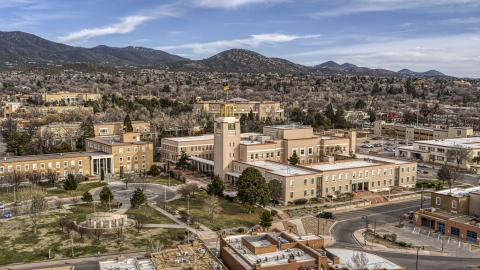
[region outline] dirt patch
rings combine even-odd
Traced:
[[[384,239],[380,236],[381,237],[375,237],[371,234],[369,234],[366,236],[366,240],[371,243],[378,244],[382,245],[388,248],[397,249],[414,249],[411,247],[403,247],[391,241]]]
[[[319,219],[317,218],[312,217],[308,217],[306,218],[302,218],[301,220],[303,224],[306,234],[311,233],[317,235],[319,231],[319,224],[320,226],[320,235],[328,235],[330,234],[329,230],[332,225],[334,224],[334,220],[330,219],[320,219],[320,225],[319,223]]]

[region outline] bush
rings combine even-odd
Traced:
[[[244,233],[245,229],[243,228],[238,228],[238,232],[240,233]]]
[[[423,174],[428,174],[428,171],[423,171]]]
[[[296,205],[301,205],[306,203],[309,201],[305,198],[300,198],[295,200],[292,202]]]
[[[271,210],[271,215],[272,217],[277,215],[279,213],[275,210]]]
[[[408,244],[406,242],[400,241],[398,243],[400,246],[404,247]]]
[[[294,202],[290,201],[289,200],[287,204],[290,205],[294,205]]]
[[[222,229],[218,226],[216,226],[211,229],[214,231],[219,231]]]
[[[418,182],[414,185],[418,188],[422,188],[421,187],[423,183],[424,182]]]
[[[178,235],[177,238],[182,241],[186,238],[185,237],[184,235]]]

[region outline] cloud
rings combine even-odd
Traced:
[[[252,47],[257,47],[263,44],[271,44],[290,42],[297,39],[306,39],[317,38],[321,35],[303,35],[305,36],[287,35],[274,33],[272,34],[266,34],[252,35],[251,38],[243,39],[226,40],[222,40],[204,43],[192,43],[183,45],[173,46],[158,47],[157,49],[162,50],[169,50],[188,49],[192,50],[196,54],[208,54],[215,53],[227,48]]]
[[[326,10],[311,15],[311,17],[330,17],[354,14],[359,13],[392,11],[409,10],[413,11],[438,12],[464,12],[472,10],[470,9],[480,7],[480,1],[474,0],[391,0],[387,1],[383,0],[350,0],[346,1],[342,1],[342,6],[330,8],[324,7]]]
[[[275,4],[283,2],[287,2],[289,0],[192,0],[193,5],[198,7],[207,8],[217,8],[230,9],[252,4]]]
[[[331,46],[322,50],[313,51],[289,55],[289,58],[304,59],[304,64],[315,65],[326,61],[331,60],[341,63],[346,62],[352,63],[358,66],[364,66],[372,68],[380,68],[392,70],[399,70],[403,68],[407,68],[417,71],[426,71],[431,69],[435,69],[448,75],[463,77],[480,77],[478,70],[478,66],[480,66],[480,55],[478,49],[480,46],[480,33],[474,34],[462,34],[446,36],[436,36],[406,39],[392,39],[382,42],[374,42],[348,46],[349,45]],[[312,57],[318,59],[318,61],[311,61]]]
[[[109,26],[98,28],[85,29],[75,32],[70,33],[66,36],[59,38],[59,41],[65,43],[74,43],[92,38],[92,37],[108,35],[115,34],[123,34],[128,33],[134,30],[137,26],[146,21],[154,19],[154,17],[146,16],[130,16],[122,19],[120,23]]]
[[[468,17],[466,18],[456,18],[442,21],[442,23],[451,24],[480,24],[480,17]]]

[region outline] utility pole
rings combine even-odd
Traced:
[[[361,219],[365,219],[365,221],[366,229],[364,239],[364,246],[366,246],[366,239],[368,231],[368,217],[369,216],[365,215],[361,217],[363,218]]]
[[[421,209],[423,209],[423,196],[424,186],[422,182],[421,189]]]

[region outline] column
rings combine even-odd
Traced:
[[[97,227],[97,223],[95,219],[93,223],[93,228],[96,228]]]
[[[93,166],[94,162],[93,164],[94,159],[92,158],[90,162],[91,164],[90,171],[90,175],[94,175],[94,167]],[[83,173],[86,174],[86,173],[87,172]]]
[[[113,222],[109,219],[108,221],[107,219],[107,228],[111,228],[111,222]]]
[[[100,220],[100,228],[104,228],[104,221],[102,220]]]
[[[116,218],[115,217],[114,222],[115,227],[118,227],[118,219]]]

